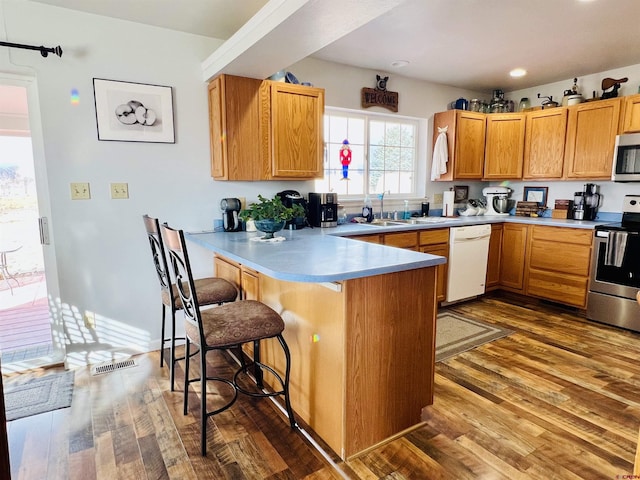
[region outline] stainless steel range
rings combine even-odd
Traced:
[[[640,287],[640,195],[626,195],[624,201],[622,221],[618,223],[600,225],[595,228],[594,244],[586,318],[640,332],[640,307],[635,299]]]

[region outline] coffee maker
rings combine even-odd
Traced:
[[[483,194],[487,200],[486,212],[483,214],[489,216],[505,216],[509,215],[508,211],[510,202],[508,198],[512,190],[506,187],[487,187],[483,189]]]
[[[599,206],[600,206],[601,196],[598,192],[598,185],[594,184],[585,184],[584,189],[583,195],[584,203],[584,220],[588,220],[592,221],[596,219],[597,214]]]
[[[241,209],[241,201],[237,198],[223,198],[220,204],[220,207],[222,211],[223,227],[225,232],[233,232],[240,231],[242,228],[239,213]]]
[[[310,225],[316,227],[337,227],[338,211],[338,199],[336,193],[313,193],[309,193],[308,213],[308,217]]]
[[[301,194],[294,190],[287,190],[277,193],[285,207],[290,208],[297,204],[301,206],[305,211],[305,215],[300,217],[296,217],[286,222],[285,228],[295,230],[304,228],[307,224],[306,211],[307,213],[307,202]]]

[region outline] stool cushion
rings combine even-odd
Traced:
[[[281,333],[284,329],[284,322],[280,315],[268,306],[260,302],[252,300],[242,300],[226,304],[201,311],[204,335],[207,347],[226,347],[261,339],[273,337]],[[193,321],[185,321],[185,330],[189,340],[199,345],[200,341],[198,327]]]
[[[194,280],[198,302],[202,306],[234,301],[237,297],[238,293],[237,288],[230,282],[224,279],[215,277],[211,277]],[[172,293],[175,301],[176,309],[182,309],[182,302],[178,291],[176,285],[172,285]],[[169,293],[164,289],[162,292],[162,300],[165,305],[170,305]]]

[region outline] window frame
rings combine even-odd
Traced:
[[[340,194],[339,202],[344,204],[355,203],[361,203],[367,195],[374,199],[379,195],[375,193],[368,193],[370,178],[370,121],[387,121],[395,123],[404,123],[411,124],[415,127],[414,143],[413,147],[415,153],[413,175],[413,193],[385,194],[385,200],[413,200],[424,199],[427,177],[426,159],[427,143],[427,120],[422,118],[337,107],[325,107],[325,122],[330,115],[361,119],[365,121],[364,156],[365,165],[364,172],[365,193],[353,194]],[[323,175],[329,162],[330,149],[328,139],[323,137],[324,146]]]

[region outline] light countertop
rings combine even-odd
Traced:
[[[185,234],[187,239],[209,250],[231,259],[259,272],[280,280],[303,282],[332,282],[433,266],[447,262],[444,257],[398,248],[343,238],[348,236],[439,228],[492,223],[523,223],[539,225],[592,229],[597,225],[610,222],[581,221],[562,219],[508,216],[445,217],[429,217],[429,223],[377,225],[350,223],[333,228],[306,228],[299,230],[282,230],[275,236],[284,237],[284,241],[266,242],[251,240],[264,236],[262,232],[193,232]]]

